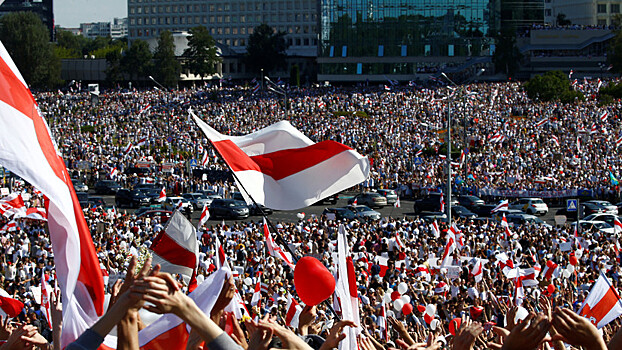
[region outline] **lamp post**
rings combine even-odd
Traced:
[[[170,132],[170,117],[169,117],[165,115],[166,120],[167,124],[167,144],[168,142],[167,146],[169,162],[171,159],[171,147],[170,143],[168,139],[169,138],[171,137]],[[149,74],[148,78],[158,86],[165,92],[165,103],[168,104],[168,93],[171,91],[165,87],[151,76]]]

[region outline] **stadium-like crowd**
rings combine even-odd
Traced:
[[[112,299],[105,316],[71,345],[72,349],[96,349],[116,324],[117,348],[138,348],[137,331],[145,326],[137,310],[144,308],[153,313],[174,313],[192,328],[187,348],[259,348],[326,349],[338,347],[344,327],[356,326],[361,349],[479,349],[622,348],[619,318],[600,328],[578,314],[593,285],[603,274],[616,291],[620,289],[619,234],[608,235],[594,229],[576,234],[570,226],[552,227],[528,224],[507,229],[495,221],[456,219],[454,230],[441,222],[439,228],[420,217],[386,217],[377,222],[341,221],[323,216],[306,217],[294,223],[278,222],[274,233],[297,257],[314,256],[336,275],[337,234],[340,224],[345,226],[354,264],[360,310],[359,321],[338,319],[339,304],[333,296],[326,303],[304,308],[297,315],[297,327],[288,316],[288,300],[296,298],[293,271],[283,260],[267,254],[262,222],[210,222],[199,229],[198,284],[213,274],[222,263],[217,246],[221,245],[234,276],[226,281],[210,316],[202,314],[185,294],[189,286],[149,265],[149,246],[166,225],[157,218],[139,218],[107,207],[86,208],[84,212]],[[314,141],[336,140],[369,157],[372,177],[359,187],[395,188],[401,196],[417,196],[445,185],[443,149],[447,115],[451,107],[453,147],[457,148],[454,187],[455,192],[475,194],[497,190],[589,190],[594,197],[619,201],[619,171],[620,101],[599,107],[596,96],[600,81],[586,81],[575,86],[586,94],[588,101],[571,104],[530,101],[518,82],[476,84],[454,87],[328,88],[290,90],[287,114],[291,123]],[[48,92],[35,95],[72,176],[91,184],[110,177],[127,187],[146,181],[163,185],[170,194],[210,188],[226,196],[236,189],[227,177],[192,176],[186,162],[208,158],[198,169],[227,170],[188,115],[189,108],[223,134],[246,134],[285,118],[285,104],[282,98],[237,87],[214,88],[202,87],[171,91],[151,90],[102,93],[95,104],[87,92]],[[22,219],[0,236],[1,285],[7,296],[25,303],[10,322],[5,315],[0,332],[8,349],[61,347],[57,339],[63,324],[57,292],[53,293],[49,315],[41,307],[41,278],[55,285],[53,253],[44,220]],[[13,178],[9,191],[27,193],[26,206],[41,207],[44,201],[35,189]],[[250,317],[237,318],[225,309],[237,290]],[[444,264],[450,235],[461,240],[448,264]],[[152,164],[149,175],[130,172],[140,162]],[[260,307],[251,305],[258,280],[262,286]],[[172,163],[173,172],[161,172],[162,163]],[[0,219],[3,228],[10,218]]]

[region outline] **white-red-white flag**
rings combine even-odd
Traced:
[[[560,145],[558,137],[555,135],[551,135],[551,142],[555,143],[557,147],[558,146]]]
[[[622,231],[622,224],[618,218],[616,217],[614,217],[614,233],[621,233]]]
[[[496,207],[491,210],[491,213],[495,213],[499,211],[507,211],[509,207],[509,201],[507,200],[501,200],[497,205]]]
[[[605,276],[601,274],[593,286],[590,292],[584,302],[582,307],[579,311],[580,315],[585,317],[594,325],[599,329],[603,327],[620,316],[622,313],[622,302],[618,293]]]
[[[136,146],[134,147],[141,147],[146,144],[147,140],[147,137],[144,137],[136,141]]]
[[[394,207],[399,208],[401,207],[400,199],[399,196],[394,204]]]
[[[165,187],[163,187],[160,193],[158,198],[158,202],[163,202],[167,199],[167,195],[166,192]]]
[[[263,226],[264,230],[264,238],[266,242],[266,246],[270,255],[279,259],[286,263],[293,270],[295,266],[292,262],[291,254],[284,252],[282,248],[277,244],[274,241],[269,230],[267,223],[265,217]]]
[[[251,302],[251,306],[255,306],[260,305],[261,295],[261,272],[259,271],[257,275],[257,279],[253,295],[252,296]]]
[[[209,162],[209,157],[207,152],[203,152],[203,155],[201,161],[201,166],[205,167]]]
[[[0,200],[0,215],[8,217],[15,215],[19,216],[24,215],[26,211],[26,207],[22,197],[20,193],[16,193],[14,192],[5,197]]]
[[[229,136],[221,134],[190,112],[195,121],[209,139],[239,180],[250,196],[257,202],[269,208],[281,210],[292,210],[305,207],[317,201],[360,183],[368,178],[370,168],[369,160],[347,146],[334,141],[323,141],[316,144],[286,121],[279,122],[253,133],[242,136]]]
[[[504,213],[502,218],[501,225],[504,228],[505,238],[509,240],[512,236],[512,233],[509,227],[509,226],[506,216],[505,218],[505,213]]]
[[[604,122],[605,121],[607,120],[608,116],[608,111],[604,111],[599,117],[600,120]]]
[[[200,217],[197,227],[197,233],[198,235],[198,230],[208,221],[210,216],[208,204],[205,204]]]
[[[337,262],[338,278],[336,282],[335,294],[337,295],[340,303],[341,314],[343,319],[352,320],[356,325],[360,325],[359,302],[358,292],[356,280],[356,276],[344,225],[340,223],[337,239],[337,249],[338,257]],[[343,330],[346,336],[339,344],[339,349],[357,349],[357,336],[360,332],[359,327],[347,327]]]
[[[432,231],[434,238],[439,238],[440,236],[440,230],[437,222],[436,219],[435,219],[431,226],[432,230]]]
[[[299,322],[299,317],[303,309],[289,292],[287,298],[285,322],[286,325],[294,328],[298,328]]]
[[[481,259],[477,258],[476,258],[472,269],[470,273],[474,278],[477,283],[481,282],[483,278],[483,264]]]
[[[124,154],[126,154],[126,155],[133,149],[133,145],[130,141],[127,146],[126,146],[124,150]]]
[[[48,223],[54,254],[55,266],[63,297],[63,332],[61,336],[61,344],[63,348],[73,341],[96,321],[103,312],[104,296],[104,288],[98,260],[87,224],[63,160],[57,151],[47,124],[41,116],[36,102],[23,78],[4,47],[0,43],[0,124],[0,164],[42,191],[49,200],[45,203],[49,221]]]

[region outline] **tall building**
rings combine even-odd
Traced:
[[[502,28],[506,27],[515,29],[521,32],[527,29],[531,28],[532,24],[543,24],[544,22],[545,5],[544,0],[500,0],[500,24]]]
[[[319,66],[318,80],[343,81],[387,81],[387,79],[410,80],[414,78],[424,78],[441,71],[465,71],[480,64],[490,63],[495,47],[494,38],[499,28],[499,3],[494,0],[423,0],[417,1],[395,0],[320,0],[320,37],[318,62]]]
[[[545,20],[547,24],[555,25],[558,17],[561,14],[574,25],[592,26],[599,26],[620,25],[621,15],[622,0],[546,0],[545,5]]]
[[[80,30],[82,35],[89,38],[104,37],[110,36],[114,39],[118,39],[123,37],[127,37],[128,31],[127,22],[127,18],[114,18],[113,22],[106,22],[84,23],[80,23]]]
[[[245,0],[213,1],[189,0],[128,0],[129,41],[158,37],[162,31],[183,32],[200,25],[205,26],[217,42],[230,48],[233,52],[244,53],[248,38],[255,27],[263,23],[267,24],[278,30],[286,33],[286,39],[290,45],[287,54],[297,56],[311,56],[315,57],[317,44],[317,0]]]
[[[44,25],[47,27],[50,34],[50,39],[54,41],[54,23],[53,0],[6,0],[0,4],[0,17],[13,12],[34,12],[40,17]]]

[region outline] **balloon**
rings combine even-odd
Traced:
[[[401,296],[399,292],[397,291],[393,291],[390,296],[391,296],[391,300],[394,301],[400,298]]]
[[[383,296],[383,300],[385,304],[387,304],[391,302],[392,301],[391,299],[391,295],[387,293],[386,292]]]
[[[552,260],[548,260],[550,261],[547,261],[546,265],[548,266],[546,267],[553,268],[554,268],[554,262]]]
[[[569,261],[571,265],[576,266],[578,264],[578,260],[576,256],[572,255],[574,256],[570,256]]]
[[[424,321],[429,324],[434,320],[434,316],[432,315],[424,314]]]
[[[295,267],[294,276],[294,285],[300,299],[309,306],[317,305],[331,296],[335,289],[336,283],[334,277],[322,263],[315,258],[309,256],[305,256],[298,261]]]
[[[299,213],[297,213],[297,218],[301,220],[304,219],[305,215],[305,213],[303,212]]]
[[[402,295],[400,299],[406,304],[410,303],[411,299],[408,295]]]
[[[417,309],[420,313],[424,313],[426,310],[426,306],[422,305],[418,305],[417,308]]]
[[[431,316],[434,316],[436,313],[436,305],[434,304],[429,304],[426,306],[425,313]]]
[[[243,282],[244,282],[244,284],[248,286],[252,285],[252,279],[250,277],[246,277]]]
[[[482,314],[484,310],[485,309],[481,306],[471,306],[469,309],[470,315],[472,319],[476,319],[480,317]]]
[[[387,294],[391,294],[393,291],[393,289],[392,288],[388,288],[386,291]]]
[[[575,272],[575,266],[571,265],[568,265],[567,267],[567,271],[571,274]]]
[[[525,308],[521,307],[519,307],[517,312],[516,313],[514,322],[516,323],[514,324],[518,324],[518,322],[525,319],[529,314],[529,313]]]
[[[404,315],[408,315],[412,313],[413,309],[413,306],[409,303],[405,303],[403,307],[402,308],[402,312]]]
[[[455,318],[449,322],[449,332],[453,335],[455,336],[456,335],[456,331],[460,328],[462,319],[460,318]]]
[[[565,278],[569,278],[571,276],[571,272],[566,269],[562,270],[562,276]]]
[[[393,304],[395,311],[401,311],[404,305],[404,303],[399,299],[398,299],[394,301]]]
[[[583,254],[583,250],[582,249],[579,249],[575,250],[575,256],[578,258],[576,259],[580,259],[581,258]]]
[[[554,284],[549,284],[549,287],[548,285],[547,290],[549,294],[553,294],[555,292],[555,288],[556,289]]]
[[[403,282],[401,282],[398,286],[398,288],[397,289],[400,294],[405,294],[407,292],[408,288],[407,284]]]
[[[430,327],[432,330],[436,330],[436,328],[437,328],[439,324],[439,320],[435,319],[433,319],[430,323]]]

